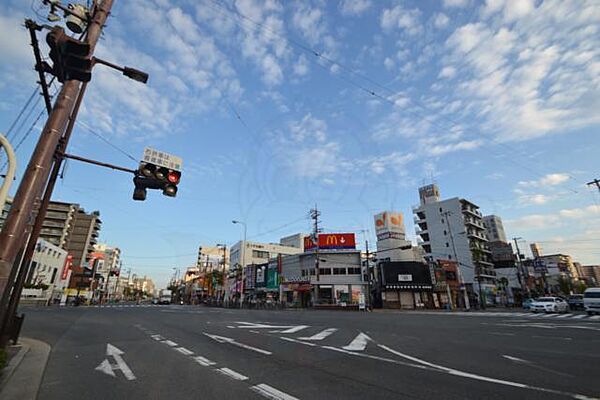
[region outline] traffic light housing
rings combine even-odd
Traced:
[[[91,49],[89,43],[81,41],[67,35],[62,27],[55,27],[46,35],[46,40],[50,48],[49,55],[53,63],[50,73],[57,77],[58,81],[62,83],[68,80],[77,80],[83,82],[89,82],[91,79],[91,72],[93,64],[90,54]]]
[[[133,195],[133,199],[139,201],[144,201],[146,198],[147,189],[158,189],[163,191],[163,195],[175,198],[178,190],[177,185],[179,184],[181,177],[181,172],[179,171],[156,165],[151,163],[141,162],[138,173],[133,179],[135,187]]]

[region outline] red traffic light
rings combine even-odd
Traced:
[[[177,171],[170,171],[168,174],[167,178],[170,183],[177,184],[179,183],[181,175],[181,172]]]

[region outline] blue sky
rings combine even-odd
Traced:
[[[103,221],[102,241],[122,248],[125,265],[164,284],[175,268],[194,264],[198,244],[232,243],[241,237],[239,226],[230,223],[233,218],[247,221],[249,239],[275,241],[281,236],[309,229],[308,209],[318,203],[325,231],[369,231],[364,234],[373,241],[372,214],[389,208],[405,213],[409,236],[414,237],[411,207],[418,203],[417,187],[435,180],[444,197],[463,196],[480,205],[484,214],[493,213],[503,217],[508,235],[541,242],[544,252],[567,252],[583,263],[600,263],[600,195],[584,184],[600,174],[598,160],[600,113],[600,8],[597,1],[455,0],[435,1],[329,1],[117,0],[96,55],[115,62],[143,69],[151,75],[146,87],[101,66],[96,67],[69,152],[135,168],[134,162],[87,131],[87,125],[127,153],[139,158],[146,144],[183,157],[185,170],[176,200],[151,192],[146,202],[133,202],[130,176],[70,161],[55,191],[54,199],[79,203],[88,210],[100,210]],[[0,130],[6,131],[34,88],[33,58],[22,19],[37,16],[41,23],[46,12],[39,1],[9,0],[0,11]],[[41,127],[39,122],[18,150],[20,177]],[[14,140],[19,141],[42,107],[40,102]]]

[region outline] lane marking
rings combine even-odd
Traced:
[[[557,318],[566,318],[574,316],[572,314],[564,313],[566,314],[558,315]]]
[[[598,320],[600,319],[600,315],[593,315],[595,316],[590,316],[589,319],[594,320]]]
[[[234,345],[238,347],[257,352],[261,354],[268,355],[272,355],[272,352],[251,346],[235,341],[234,339],[216,335],[209,334],[205,332],[203,332],[204,335],[220,343],[226,343]]]
[[[204,357],[200,356],[193,357],[193,359],[199,364],[203,366],[211,366],[216,364],[216,363]]]
[[[178,344],[170,340],[164,340],[166,341],[162,341],[162,343],[167,344],[169,346],[173,347],[178,346]]]
[[[251,387],[250,389],[266,398],[273,400],[299,400],[299,399],[286,393],[272,387],[266,384],[260,384]]]
[[[286,330],[280,331],[280,333],[295,333],[309,327],[310,326],[304,325],[300,325]]]
[[[192,355],[193,353],[194,352],[190,350],[183,347],[176,347],[178,348],[174,348],[174,350],[180,352],[181,354],[188,355]]]
[[[102,363],[95,368],[95,370],[102,372],[113,377],[117,377],[116,376],[113,370],[113,365],[111,364],[110,363],[108,359],[105,359]]]
[[[575,315],[574,314],[573,319],[581,319],[587,317],[587,315],[583,314],[579,314],[581,315]]]
[[[158,334],[154,334],[156,335],[152,335],[151,338],[158,341],[161,341],[165,339],[162,335]]]
[[[225,367],[221,368],[215,370],[223,374],[236,380],[243,381],[248,379],[248,377],[241,374],[235,371]]]
[[[136,378],[132,371],[126,363],[121,356],[124,352],[109,343],[107,344],[106,355],[108,356],[112,356],[116,362],[116,366],[110,367],[114,370],[119,368],[127,380],[135,380]],[[106,368],[106,364],[103,362],[101,366],[104,364]],[[105,360],[109,366],[108,360]]]
[[[306,342],[299,340],[287,337],[279,337],[280,339],[291,342],[298,343],[309,346],[314,347],[318,346],[317,345],[313,343]]]
[[[558,314],[543,314],[545,315],[541,315],[545,318],[553,318],[558,316]]]
[[[343,349],[351,351],[364,351],[369,341],[373,340],[367,335],[361,332],[353,339],[351,343],[346,346],[343,347]]]
[[[596,398],[580,394],[566,392],[558,390],[544,388],[521,383],[517,382],[488,377],[458,370],[429,362],[400,352],[390,348],[384,345],[378,344],[379,347],[394,354],[412,361],[432,368],[440,372],[444,372],[455,376],[492,383],[508,386],[539,391],[542,392],[556,394],[569,397],[580,400],[600,400]]]
[[[489,334],[501,336],[515,336],[515,334],[514,333],[510,333],[494,332],[488,332]]]
[[[529,364],[530,362],[526,360],[512,356],[508,355],[503,355],[501,356],[511,361],[517,362],[518,363],[522,363]]]
[[[337,331],[337,328],[328,328],[312,336],[308,337],[301,337],[297,339],[312,341],[318,340],[322,340],[326,338],[332,334]]]

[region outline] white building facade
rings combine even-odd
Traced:
[[[488,215],[483,217],[483,224],[486,231],[487,237],[490,242],[495,241],[507,242],[507,240],[503,225],[501,218],[495,215]]]
[[[413,208],[415,228],[419,244],[423,248],[426,257],[432,260],[450,260],[459,262],[459,278],[471,293],[485,298],[487,304],[494,303],[496,298],[496,276],[491,259],[486,232],[478,206],[467,200],[456,197],[440,201],[439,190],[436,185],[428,185],[419,189],[421,204]]]
[[[40,292],[34,292],[30,290],[24,289],[22,295],[24,297],[44,297],[48,302],[57,303],[66,301],[66,294],[65,290],[68,286],[71,274],[69,259],[67,251],[43,239],[38,239],[35,250],[33,254],[27,281],[28,286],[39,287],[47,286],[48,288]]]

